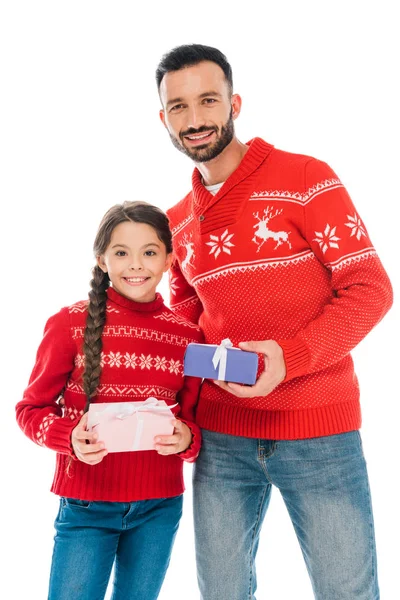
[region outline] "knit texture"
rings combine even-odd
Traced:
[[[196,168],[193,173],[192,190],[184,199],[168,211],[177,258],[170,272],[171,306],[174,313],[200,325],[207,343],[216,344],[228,336],[236,346],[241,341],[275,339],[283,349],[287,372],[285,381],[266,397],[239,398],[206,381],[202,385],[196,421],[203,428],[235,435],[281,439],[295,439],[334,434],[359,428],[361,424],[359,389],[350,352],[382,318],[392,304],[391,286],[362,221],[342,183],[328,165],[311,157],[283,152],[255,137],[240,164],[214,196],[207,191]],[[260,361],[260,372],[264,367],[264,361]]]
[[[68,458],[74,454],[71,445],[71,434],[81,418],[86,400],[82,385],[82,376],[84,368],[83,340],[87,311],[87,302],[79,302],[63,309],[47,321],[43,340],[37,352],[36,363],[23,398],[16,406],[17,420],[24,433],[36,443],[56,451],[57,455],[52,491],[59,495],[86,500],[126,502],[179,495],[184,491],[182,459],[193,462],[198,454],[201,442],[200,430],[194,422],[200,379],[183,376],[183,357],[187,343],[203,341],[199,328],[175,315],[164,305],[162,297],[158,294],[152,303],[137,303],[122,296],[109,287],[105,327],[103,332],[102,369],[98,394],[94,400],[98,402],[142,401],[151,396],[164,401],[169,405],[180,402],[172,411],[191,428],[193,439],[189,449],[177,455],[161,456],[154,450],[108,454],[98,465],[88,465],[74,458],[67,474]],[[66,408],[61,408],[57,401],[62,394]]]

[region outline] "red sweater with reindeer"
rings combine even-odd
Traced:
[[[266,397],[240,398],[226,392],[207,379],[202,386],[197,413],[197,422],[202,428],[234,435],[275,439],[298,439],[341,433],[359,428],[361,423],[359,388],[350,352],[385,315],[392,303],[391,285],[367,233],[366,229],[342,183],[328,165],[311,157],[284,152],[255,137],[240,164],[214,197],[203,185],[200,172],[195,168],[192,180],[192,191],[180,202],[168,211],[177,259],[171,271],[171,309],[178,315],[200,325],[208,343],[216,344],[229,337],[235,346],[241,341],[273,339],[282,347],[287,370],[285,380]]]
[[[101,359],[102,369],[96,402],[142,401],[152,396],[169,404],[180,403],[172,411],[191,428],[193,439],[189,449],[177,455],[161,456],[155,450],[117,453],[109,453],[98,465],[88,465],[74,458],[67,474],[68,462],[73,453],[71,445],[71,433],[81,418],[86,400],[82,385],[84,358],[82,349],[88,302],[80,302],[63,309],[48,320],[29,384],[16,408],[18,423],[26,435],[39,445],[47,447],[57,452],[56,467],[52,491],[58,495],[86,500],[127,502],[180,495],[184,489],[182,459],[193,462],[199,453],[201,436],[198,426],[193,423],[200,382],[199,378],[183,377],[183,356],[188,343],[204,341],[199,328],[175,315],[164,305],[162,297],[158,293],[154,302],[140,303],[125,298],[109,287],[107,305],[106,321],[102,337],[103,346]],[[66,405],[63,411],[57,401],[62,393]]]

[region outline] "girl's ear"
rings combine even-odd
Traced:
[[[108,270],[106,265],[104,261],[104,257],[101,255],[97,255],[96,258],[97,264],[104,273],[107,273]]]
[[[168,254],[167,254],[165,266],[164,268],[164,272],[167,272],[170,268],[173,261],[173,254],[172,252]]]

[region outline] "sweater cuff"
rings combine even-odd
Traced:
[[[194,423],[183,419],[179,419],[189,427],[191,431],[192,435],[192,440],[190,446],[186,450],[182,452],[177,454],[181,459],[185,461],[190,463],[195,462],[199,454],[201,446],[201,432],[199,427]]]
[[[45,445],[59,453],[75,457],[71,443],[71,437],[72,431],[77,425],[81,417],[72,420],[68,417],[59,417],[54,421],[49,429],[45,443]]]
[[[286,340],[277,340],[278,345],[282,348],[286,367],[286,375],[283,383],[297,377],[307,374],[308,372],[310,361],[310,351],[304,342],[297,338]]]

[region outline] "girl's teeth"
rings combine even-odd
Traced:
[[[126,278],[128,282],[141,282],[145,280],[145,278]]]

